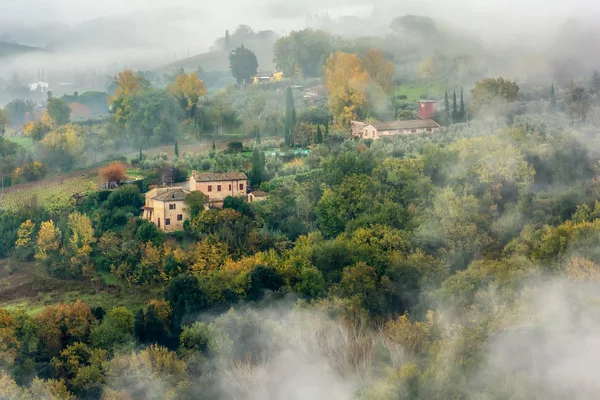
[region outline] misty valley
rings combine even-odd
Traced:
[[[62,0],[0,5],[0,347],[0,400],[97,400],[194,399],[217,400],[552,400],[599,399],[600,319],[600,59],[585,45],[600,40],[595,13],[575,0],[569,5],[543,5],[544,11],[509,12],[504,1],[476,5],[470,0],[460,0],[453,9],[431,2],[374,0],[370,3],[308,2],[296,5],[280,1],[246,4],[231,0],[207,10],[186,0],[121,3]]]

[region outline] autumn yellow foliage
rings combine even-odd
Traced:
[[[15,246],[19,248],[26,247],[31,243],[35,227],[35,225],[32,221],[28,219],[19,226],[18,233],[18,238],[16,242],[15,241]]]
[[[37,238],[37,251],[35,255],[36,259],[41,260],[46,260],[50,252],[58,250],[60,246],[61,240],[61,233],[58,227],[56,227],[54,223],[51,219],[50,221],[43,222],[41,223]]]
[[[177,98],[186,102],[185,109],[189,111],[196,107],[199,99],[207,93],[207,89],[203,81],[198,78],[196,72],[191,72],[193,73],[178,75],[175,79],[175,81],[168,85],[168,90]]]
[[[325,67],[325,74],[326,84],[329,91],[329,108],[336,121],[338,127],[348,127],[351,121],[357,119],[363,114],[368,103],[367,94],[367,88],[369,81],[369,75],[365,70],[362,62],[357,55],[340,52],[330,55]]]

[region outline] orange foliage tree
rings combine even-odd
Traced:
[[[325,75],[327,87],[329,91],[329,107],[330,111],[334,117],[338,127],[345,127],[349,126],[351,121],[365,115],[366,108],[368,103],[367,92],[366,93],[369,80],[369,74],[365,70],[362,62],[357,55],[340,52],[330,55],[325,67]]]
[[[83,104],[75,102],[70,105],[71,111],[71,120],[85,120],[90,119],[92,115],[91,111],[89,107]]]
[[[80,341],[86,341],[90,333],[92,323],[95,319],[89,306],[81,301],[78,301],[72,304],[60,304],[47,307],[34,317],[38,326],[43,327],[40,331],[40,337],[47,349],[52,355],[56,355],[69,343]]]
[[[365,69],[376,84],[380,86],[385,93],[389,95],[393,92],[394,88],[395,67],[391,61],[387,61],[382,50],[380,49],[371,49],[363,59],[363,62]]]
[[[125,165],[119,162],[113,162],[104,167],[99,170],[99,176],[102,182],[119,182],[125,180],[126,176],[126,169]]]

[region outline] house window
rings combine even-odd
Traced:
[[[217,192],[221,192],[221,185],[217,185]]]
[[[165,220],[165,226],[169,226],[170,224],[170,219],[168,218],[166,219]]]
[[[418,131],[416,129],[412,129],[411,132],[411,133],[415,133]]]
[[[233,190],[232,189],[232,185],[230,183],[229,185],[229,191]]]
[[[176,204],[169,204],[169,210],[175,210],[176,208]]]
[[[158,228],[162,227],[161,226],[161,220],[162,219],[158,218]]]
[[[212,192],[212,185],[208,185],[208,192]]]
[[[427,132],[431,132],[433,130],[431,128],[427,128],[426,130]]]
[[[177,217],[177,221],[181,221],[183,220],[183,216],[182,214],[178,214]]]
[[[243,190],[244,188],[244,184],[239,184],[239,190]]]

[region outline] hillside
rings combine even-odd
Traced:
[[[206,71],[219,71],[228,69],[229,67],[228,53],[223,51],[212,51],[206,53],[195,55],[169,64],[156,69],[156,72],[161,73],[170,72],[176,69],[184,68],[186,71],[195,70],[200,66]]]
[[[0,58],[9,57],[23,54],[28,53],[42,52],[46,52],[46,50],[38,47],[34,47],[22,45],[21,44],[13,43],[0,42]]]

